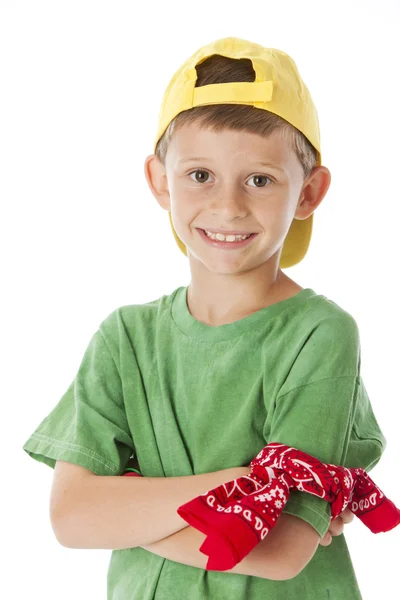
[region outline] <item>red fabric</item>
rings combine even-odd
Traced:
[[[209,556],[206,570],[229,570],[239,562],[262,540],[275,525],[289,497],[290,490],[296,489],[320,497],[331,503],[331,521],[347,507],[374,533],[389,531],[400,523],[400,510],[383,493],[362,468],[349,468],[323,463],[311,455],[283,444],[272,442],[263,448],[250,465],[251,473],[223,484],[193,499],[179,507],[177,511],[182,518],[207,536],[200,548],[201,553]]]
[[[331,521],[347,507],[374,533],[389,531],[400,523],[400,510],[383,493],[362,468],[351,468],[323,463],[311,455],[283,444],[271,442],[260,451],[250,464],[251,473],[223,484],[193,499],[179,507],[177,511],[182,518],[207,536],[200,548],[201,553],[210,556],[206,566],[207,570],[229,570],[239,562],[261,541],[275,525],[289,497],[290,491],[294,489],[315,495],[331,503]],[[143,476],[139,473],[125,471],[123,476]]]

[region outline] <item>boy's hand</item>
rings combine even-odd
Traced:
[[[342,535],[344,529],[344,525],[350,523],[354,518],[354,513],[347,508],[331,522],[329,528],[324,537],[320,540],[319,544],[323,546],[328,546],[332,541],[332,536]]]

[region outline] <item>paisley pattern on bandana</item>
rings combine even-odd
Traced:
[[[201,552],[209,556],[207,570],[229,570],[244,558],[274,527],[290,495],[290,491],[294,489],[320,497],[331,504],[331,521],[347,507],[374,533],[388,531],[400,524],[400,510],[383,493],[362,468],[349,468],[321,462],[315,457],[295,448],[272,441],[260,451],[250,464],[251,473],[228,482],[204,493],[179,507],[177,511],[180,516],[207,536],[200,548]]]

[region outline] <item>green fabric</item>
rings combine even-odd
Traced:
[[[386,446],[386,440],[375,418],[360,372],[360,342],[356,320],[334,302],[308,288],[288,299],[262,309],[236,322],[213,327],[196,320],[187,308],[187,287],[179,287],[170,294],[145,304],[121,306],[109,314],[101,323],[88,344],[76,376],[60,400],[29,437],[22,448],[33,458],[54,468],[56,459],[81,465],[99,475],[121,475],[131,456],[137,456],[142,474],[147,477],[166,477],[199,474],[248,464],[268,442],[279,442],[296,447],[326,462],[371,470],[378,462]],[[360,600],[361,596],[344,535],[333,537],[331,545],[318,548],[312,560],[298,576],[286,581],[276,581],[255,577],[195,568],[162,558],[139,547],[112,551],[107,580],[108,600],[173,600],[228,599],[233,600],[299,599]],[[294,491],[283,511],[305,519],[322,537],[329,528],[330,503],[305,493]]]

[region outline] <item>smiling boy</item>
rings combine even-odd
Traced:
[[[287,444],[328,463],[371,470],[382,457],[386,441],[375,417],[361,374],[360,338],[356,320],[329,298],[295,282],[281,270],[299,263],[309,250],[314,212],[328,191],[331,178],[328,168],[322,166],[318,119],[314,104],[293,60],[285,53],[230,36],[198,49],[175,73],[163,97],[153,154],[145,159],[145,175],[154,198],[167,213],[176,244],[189,261],[191,282],[151,302],[118,307],[101,322],[86,350],[76,376],[54,409],[45,417],[24,445],[27,454],[55,469],[51,500],[52,524],[62,544],[71,547],[113,549],[107,577],[107,599],[214,600],[362,600],[341,524],[330,523],[330,504],[318,496],[293,490],[274,528],[252,552],[228,572],[205,570],[207,557],[198,550],[205,537],[177,515],[177,508],[197,495],[249,472],[249,463],[269,441]],[[134,455],[142,477],[120,477]],[[245,242],[225,240],[217,233],[255,233]],[[216,231],[216,239],[210,241],[201,230]],[[151,239],[150,244],[161,254],[164,248]]]
[[[170,211],[175,230],[187,247],[191,276],[187,299],[190,312],[199,321],[212,326],[218,326],[241,319],[265,307],[295,295],[303,288],[284,273],[279,266],[284,241],[293,219],[306,219],[314,212],[323,199],[330,185],[330,171],[324,166],[315,167],[312,173],[304,179],[302,167],[294,152],[279,130],[264,138],[257,134],[233,130],[213,131],[195,123],[184,125],[176,131],[169,145],[164,166],[155,154],[146,158],[145,171],[150,188],[161,206]],[[231,247],[222,249],[206,243],[198,229],[222,232],[239,231],[256,234],[244,248]],[[199,155],[202,159],[191,158],[194,154]]]

